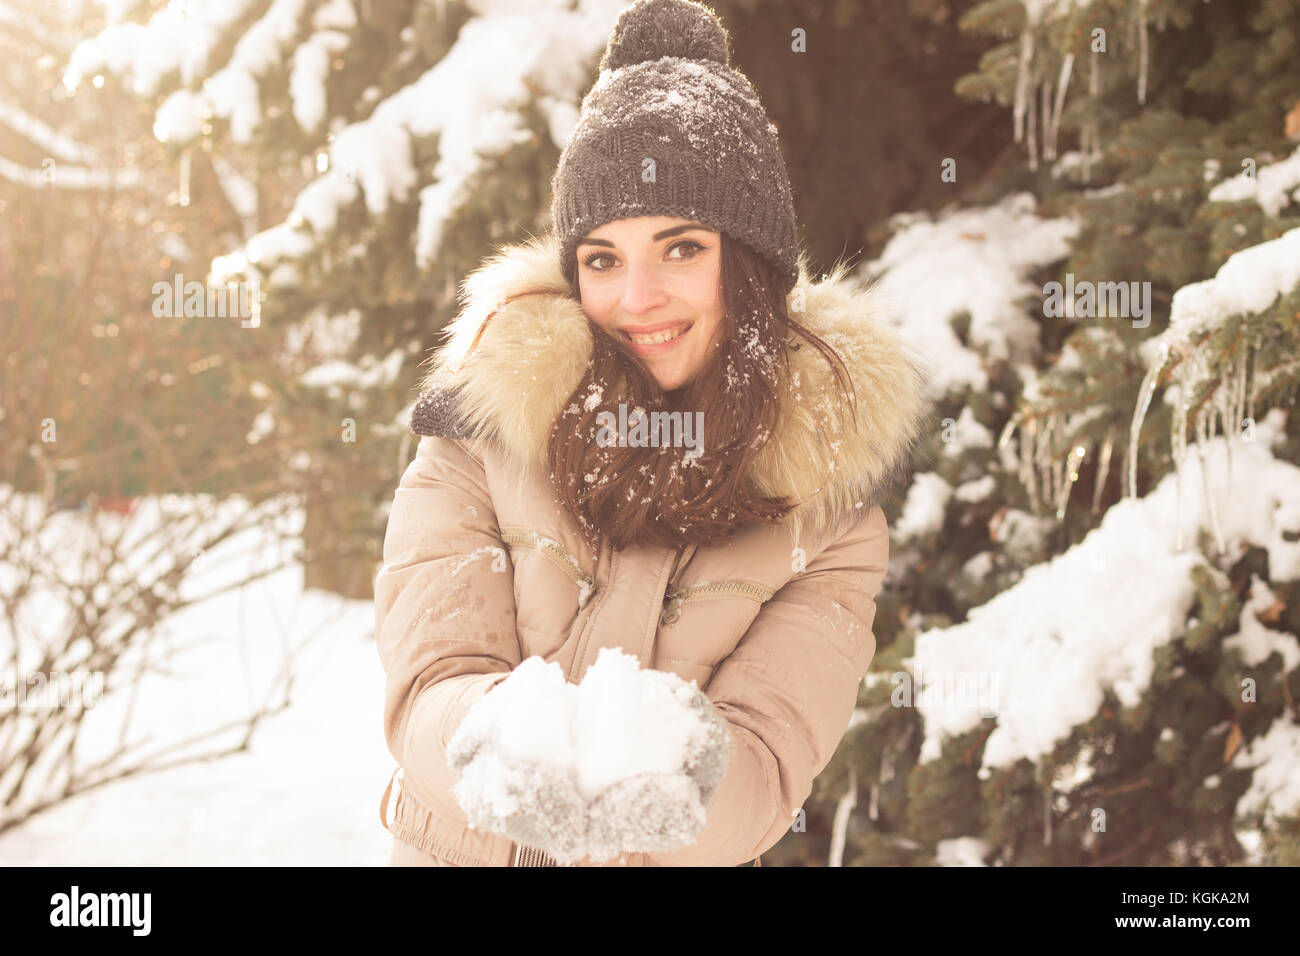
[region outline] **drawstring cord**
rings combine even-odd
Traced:
[[[399,765],[393,772],[382,796],[379,811],[379,815],[381,823],[385,830],[389,830],[389,824],[386,818],[389,799],[392,791],[394,780],[402,769]]]

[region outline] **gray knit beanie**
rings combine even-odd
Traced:
[[[601,61],[599,78],[582,100],[580,118],[560,158],[552,182],[551,218],[560,243],[561,267],[572,276],[571,260],[582,238],[605,223],[625,218],[662,215],[692,219],[742,241],[778,268],[787,294],[798,279],[798,257],[793,199],[775,125],[771,123],[749,79],[729,65],[728,34],[712,10],[690,0],[638,0],[620,14]]]

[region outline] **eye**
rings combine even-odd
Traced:
[[[585,266],[593,271],[598,272],[606,271],[610,267],[598,268],[592,265],[596,260],[609,257],[607,253],[599,252],[595,252],[582,261]]]
[[[692,240],[687,239],[675,243],[669,248],[669,252],[683,247],[691,249],[690,254],[679,258],[692,258],[705,248],[703,245]]]
[[[679,249],[685,249],[687,254],[673,257],[679,261],[693,258],[706,248],[700,243],[686,238],[673,243],[667,250],[670,254]],[[598,260],[604,258],[614,259],[608,252],[594,252],[582,260],[584,266],[594,272],[601,273],[611,270],[613,266],[599,267],[593,264]]]

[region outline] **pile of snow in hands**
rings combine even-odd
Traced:
[[[559,666],[531,656],[470,708],[449,744],[449,762],[461,775],[453,791],[472,827],[501,833],[521,844],[544,849],[564,865],[585,858],[599,863],[624,853],[667,851],[693,843],[706,822],[706,811],[726,773],[731,739],[726,723],[703,692],[671,673],[640,669],[637,659],[614,648],[604,648],[579,685],[569,684]]]

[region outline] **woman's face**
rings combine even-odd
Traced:
[[[665,393],[686,385],[707,363],[722,321],[723,306],[720,291],[721,235],[715,230],[684,218],[657,216],[618,220],[605,224],[586,235],[576,249],[580,298],[584,313],[607,333],[620,339],[644,361]],[[670,333],[676,335],[666,341],[655,341]]]

